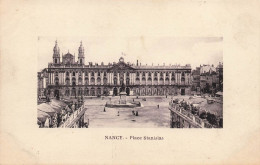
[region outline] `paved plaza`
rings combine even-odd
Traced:
[[[131,96],[127,97],[128,101],[135,99],[135,101],[140,101],[143,107],[129,108],[105,108],[106,102],[110,100],[118,100],[119,96],[114,97],[108,96],[110,97],[99,98],[95,97],[91,98],[86,98],[84,103],[87,108],[85,115],[89,120],[89,128],[170,128],[170,110],[168,109],[169,103],[171,96],[166,97],[164,96],[140,96],[137,100],[135,96]],[[207,104],[207,100],[203,98],[199,97],[195,97],[191,98],[188,96],[174,96],[173,99],[178,98],[182,100],[183,99],[190,102],[200,104],[201,107],[208,110],[208,111],[216,113],[218,116],[222,116],[223,112],[223,108],[222,103]],[[138,116],[133,115],[132,111],[138,111]],[[143,100],[145,97],[146,101]],[[104,108],[106,109],[104,113]]]

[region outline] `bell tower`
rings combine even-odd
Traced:
[[[53,49],[53,64],[60,64],[60,50],[57,43],[57,39],[55,42],[55,45]]]
[[[80,64],[84,65],[85,63],[84,49],[83,45],[82,44],[82,40],[80,43],[80,46],[78,50],[78,64]]]

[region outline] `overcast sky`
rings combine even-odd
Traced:
[[[123,51],[125,55],[124,58],[126,62],[136,63],[136,59],[143,65],[147,64],[150,65],[160,65],[178,64],[182,65],[191,64],[193,69],[201,64],[210,64],[216,66],[219,62],[223,62],[223,50],[222,46],[223,42],[223,37],[152,37],[140,36],[136,37],[127,37],[123,38],[109,37],[38,37],[38,71],[48,66],[48,62],[52,62],[53,48],[55,44],[55,40],[57,39],[60,50],[60,54],[65,54],[69,51],[71,54],[76,55],[76,60],[77,62],[78,49],[81,40],[85,49],[85,63],[91,62],[95,63],[95,62],[99,63],[103,62],[106,64],[110,62],[117,62],[122,55]]]

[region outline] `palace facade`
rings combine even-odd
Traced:
[[[43,69],[41,72],[38,72],[38,95],[47,95],[51,97],[60,96],[89,96],[112,95],[117,95],[120,93],[122,84],[124,84],[127,95],[179,95],[177,94],[183,95],[190,94],[191,86],[191,66],[187,64],[186,66],[173,65],[165,66],[167,65],[157,66],[140,65],[137,60],[137,64],[126,63],[123,57],[120,58],[118,62],[110,63],[105,66],[103,62],[100,64],[90,62],[85,65],[85,52],[81,41],[78,51],[78,58],[76,62],[76,57],[70,53],[60,56],[60,50],[56,41],[53,51],[53,62],[48,64],[48,68]]]

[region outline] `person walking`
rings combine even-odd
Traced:
[[[135,111],[133,110],[132,109],[132,114],[135,115]]]

